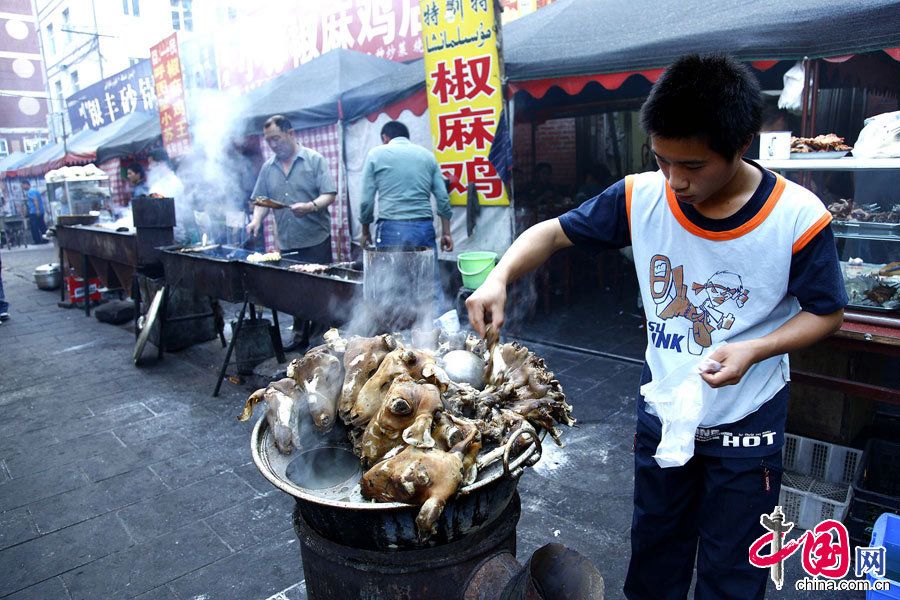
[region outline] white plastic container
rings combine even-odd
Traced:
[[[790,159],[791,131],[771,131],[760,133],[760,154],[759,158],[762,160],[777,159]]]
[[[784,471],[779,501],[785,514],[785,520],[792,522],[799,528],[810,529],[822,521],[828,519],[843,521],[852,498],[852,483],[863,464],[863,451],[786,433],[783,454]]]

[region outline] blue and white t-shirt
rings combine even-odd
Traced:
[[[718,343],[755,339],[772,332],[802,310],[817,314],[831,314],[844,306],[847,300],[829,222],[831,217],[820,200],[807,190],[763,169],[763,180],[753,196],[735,215],[721,220],[705,218],[694,207],[677,202],[660,171],[630,176],[559,219],[565,233],[574,244],[599,249],[632,245],[647,321],[648,344],[642,383],[661,378],[693,356],[699,359]],[[788,358],[784,355],[764,360],[750,368],[738,385],[721,387],[698,432],[696,450],[699,454],[767,455],[781,447],[787,407]],[[640,423],[659,434],[660,420],[646,411],[642,397],[637,404]]]

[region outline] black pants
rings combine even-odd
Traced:
[[[282,254],[292,254],[291,259],[305,262],[329,265],[332,261],[331,246],[331,237],[329,237],[321,243],[311,247],[283,250]],[[293,319],[293,340],[303,345],[309,343],[310,337],[322,333],[326,330],[323,325],[314,323],[295,316]]]
[[[42,237],[46,230],[46,226],[43,214],[28,214],[28,220],[30,229],[34,244],[43,244],[47,242]]]
[[[680,600],[687,597],[696,560],[697,578],[694,597],[699,600],[747,600],[763,598],[769,571],[752,566],[748,561],[750,544],[766,532],[759,523],[761,514],[771,512],[777,503],[781,483],[782,451],[760,458],[726,458],[696,455],[683,467],[661,469],[653,458],[658,441],[639,421],[635,444],[635,477],[631,559],[624,587],[625,596],[630,600]]]

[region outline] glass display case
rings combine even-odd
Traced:
[[[900,313],[900,191],[900,159],[861,159],[849,157],[836,159],[813,158],[758,161],[761,165],[810,187],[825,201],[833,217],[832,228],[835,237],[850,308],[885,313]],[[841,173],[844,184],[830,185]],[[814,172],[824,175],[814,179]]]
[[[108,176],[95,176],[51,181],[47,182],[47,194],[52,218],[62,215],[85,215],[95,212],[105,215],[110,215],[110,204],[111,192]]]

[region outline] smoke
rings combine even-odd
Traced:
[[[180,241],[197,242],[204,233],[211,242],[224,243],[228,241],[226,233],[228,226],[243,226],[242,211],[248,200],[246,186],[249,177],[256,178],[252,163],[238,150],[243,145],[247,110],[246,102],[242,96],[224,91],[198,88],[190,91],[188,99],[188,114],[190,119],[192,140],[190,152],[178,161],[177,184],[164,165],[155,166],[148,174],[148,183],[153,191],[153,178],[158,177],[157,185],[167,184],[175,192],[177,228],[176,236]]]
[[[349,334],[369,336],[385,333],[416,330],[431,330],[434,326],[434,321],[439,315],[435,313],[439,308],[435,292],[436,281],[434,251],[383,249],[379,250],[365,250],[363,258],[364,280],[363,289],[354,296],[351,318],[341,329]]]

